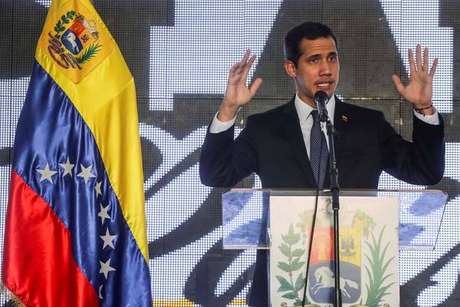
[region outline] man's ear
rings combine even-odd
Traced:
[[[296,65],[290,60],[285,60],[284,63],[284,67],[286,72],[291,78],[295,78],[296,76]]]

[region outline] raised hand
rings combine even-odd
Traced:
[[[427,110],[431,115],[434,111],[430,107],[432,103],[432,89],[433,79],[436,69],[438,63],[438,59],[434,59],[430,69],[429,64],[429,53],[428,48],[424,48],[423,53],[423,60],[422,57],[422,49],[420,45],[417,45],[415,59],[412,48],[408,50],[408,56],[410,67],[410,75],[409,82],[406,86],[402,84],[400,78],[396,75],[391,76],[398,92],[408,101],[413,104],[413,107],[418,110]]]
[[[235,117],[236,114],[241,106],[248,104],[256,93],[262,82],[262,79],[258,78],[254,80],[250,87],[247,86],[247,79],[249,71],[255,59],[255,55],[251,55],[251,51],[248,49],[240,61],[234,64],[229,71],[227,86],[224,98],[219,110],[218,116],[219,120],[226,121],[230,120]]]

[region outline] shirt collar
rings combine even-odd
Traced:
[[[302,100],[300,98],[296,93],[295,100],[295,106],[300,122],[302,122],[307,118],[309,117],[311,112],[314,108],[313,108],[308,104]],[[326,108],[328,112],[329,118],[331,119],[332,125],[334,121],[335,103],[335,97],[333,94],[326,104]]]

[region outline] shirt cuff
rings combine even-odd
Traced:
[[[419,113],[414,110],[413,112],[416,117],[420,120],[428,124],[434,125],[438,125],[440,124],[439,115],[436,109],[434,107],[434,113],[431,115],[423,115]]]
[[[219,120],[217,117],[218,113],[216,113],[213,119],[209,128],[209,132],[215,134],[223,132],[227,130],[233,126],[236,120],[236,115],[233,119],[224,122]]]

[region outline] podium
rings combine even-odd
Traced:
[[[307,282],[306,306],[332,306],[334,286],[333,222],[330,191],[322,190],[316,198],[316,191],[301,190],[234,189],[222,195],[223,233],[223,249],[269,249],[268,274],[269,296],[268,300],[272,306],[301,306],[304,287],[307,255],[313,214],[316,200],[318,209],[313,239],[313,245]],[[378,190],[340,190],[340,281],[342,293],[343,306],[399,306],[399,249],[432,250],[435,246],[447,198],[445,193],[435,190],[408,190],[400,191]]]

